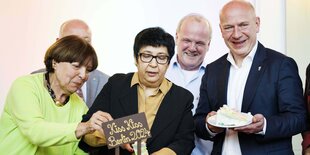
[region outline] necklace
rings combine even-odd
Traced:
[[[45,73],[45,78],[47,89],[51,97],[56,105],[57,106],[61,107],[65,105],[69,100],[69,97],[67,97],[65,101],[64,102],[64,103],[59,102],[61,101],[56,100],[56,96],[50,85],[49,78],[49,74],[47,73],[49,72]]]

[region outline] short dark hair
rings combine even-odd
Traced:
[[[98,65],[98,61],[96,53],[94,49],[88,42],[83,39],[79,37],[74,35],[70,35],[57,40],[55,43],[50,46],[46,52],[44,60],[47,72],[54,72],[54,70],[52,66],[52,62],[53,60],[57,62],[68,62],[70,63],[75,62],[79,62],[80,65],[85,65],[91,62],[92,66],[91,71],[95,70],[96,69]]]
[[[148,46],[158,47],[163,46],[167,48],[169,56],[169,60],[168,63],[170,63],[170,61],[175,52],[174,50],[175,46],[175,44],[173,36],[166,32],[162,28],[158,27],[150,27],[152,28],[147,28],[141,31],[136,35],[134,44],[133,48],[134,52],[134,56],[137,61],[138,59],[139,50],[143,47]]]

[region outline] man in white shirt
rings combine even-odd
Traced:
[[[214,142],[212,154],[217,155],[263,155],[267,154],[272,155],[293,155],[292,144],[292,136],[301,132],[306,129],[307,120],[307,116],[303,99],[303,93],[301,80],[298,74],[297,64],[293,59],[271,49],[265,48],[257,39],[257,33],[259,32],[260,20],[256,15],[254,8],[251,3],[241,0],[233,0],[224,5],[220,13],[220,27],[223,38],[230,52],[206,66],[206,71],[202,79],[199,104],[194,117],[195,121],[195,132],[201,138],[213,140]],[[216,115],[216,111],[225,104],[238,111],[246,113],[251,112],[253,116],[251,124],[239,127],[225,128],[209,124],[207,120],[211,116]]]
[[[199,14],[189,14],[181,19],[178,25],[176,32],[176,39],[177,53],[171,60],[170,65],[166,73],[166,78],[172,82],[188,90],[192,93],[194,97],[194,102],[193,100],[194,107],[192,111],[194,115],[198,102],[199,98],[199,89],[201,81],[202,76],[203,76],[206,64],[205,64],[204,60],[206,53],[209,49],[212,33],[211,26],[209,22],[206,18]],[[211,153],[213,143],[210,141],[203,140],[195,136],[195,143],[196,146],[193,151],[191,155],[207,155]]]

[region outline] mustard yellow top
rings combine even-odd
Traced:
[[[144,112],[145,112],[149,128],[151,129],[153,123],[157,112],[160,105],[164,97],[171,87],[172,85],[172,83],[165,79],[163,81],[159,88],[152,92],[152,94],[148,96],[146,95],[145,91],[141,85],[140,81],[139,83],[138,75],[136,72],[133,76],[131,83],[131,86],[138,84],[138,111],[139,113]]]
[[[172,83],[166,79],[164,79],[161,85],[152,93],[148,96],[143,88],[139,80],[137,72],[133,74],[133,77],[131,83],[131,87],[134,85],[138,84],[137,90],[138,92],[138,112],[145,112],[147,120],[150,130],[152,126],[157,112],[163,99],[166,94],[170,89],[172,87]],[[96,147],[106,145],[106,141],[105,136],[101,133],[97,131],[92,134],[87,134],[89,135],[84,136],[84,140],[88,145]],[[155,154],[172,155],[177,155],[174,151],[169,148],[165,147],[158,151],[153,153]]]

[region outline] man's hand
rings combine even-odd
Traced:
[[[248,125],[241,127],[236,128],[232,129],[235,131],[242,132],[249,134],[253,134],[258,133],[262,131],[263,131],[264,123],[265,123],[264,120],[264,116],[261,114],[258,114],[254,115],[252,119],[252,123]]]
[[[205,121],[207,125],[209,130],[214,133],[220,133],[224,131],[226,129],[222,128],[216,127],[212,125],[207,122],[208,118],[214,115],[216,115],[216,112],[215,111],[211,111],[210,114],[209,112],[205,120]]]

